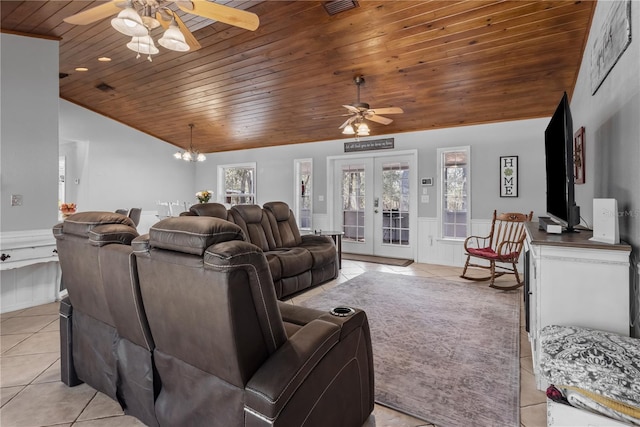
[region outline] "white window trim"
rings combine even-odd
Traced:
[[[218,202],[226,205],[225,197],[226,193],[225,184],[225,176],[224,171],[228,168],[253,168],[254,172],[254,181],[253,185],[254,203],[257,203],[257,162],[247,162],[245,163],[238,163],[218,165],[217,168],[217,195],[216,199]]]
[[[449,152],[466,151],[468,160],[467,167],[467,175],[468,179],[467,184],[467,195],[468,199],[467,208],[467,218],[466,222],[467,230],[467,235],[469,235],[471,224],[472,196],[471,185],[472,187],[471,170],[471,149],[469,145],[465,146],[461,146],[442,148],[437,148],[437,165],[438,169],[437,176],[439,188],[439,195],[437,199],[437,213],[438,235],[438,240],[451,241],[464,241],[464,238],[443,237],[443,211],[444,186],[443,167],[443,154]]]

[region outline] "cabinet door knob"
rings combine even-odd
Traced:
[[[2,255],[0,257],[0,261],[4,261],[12,256],[9,255],[4,253],[2,253]]]

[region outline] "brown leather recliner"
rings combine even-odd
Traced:
[[[136,417],[150,426],[157,425],[154,412],[154,401],[159,389],[152,357],[154,344],[148,328],[139,290],[135,260],[130,243],[138,235],[133,220],[118,213],[102,212],[81,212],[73,215],[53,228],[64,282],[69,296],[61,302],[61,376],[64,383],[72,387],[83,381],[119,402],[126,413]]]
[[[240,226],[248,240],[265,252],[268,261],[276,292],[277,298],[281,299],[285,297],[310,287],[312,283],[312,277],[313,257],[307,249],[296,247],[286,248],[277,246],[269,220],[264,210],[259,205],[235,205],[229,211],[229,219]]]
[[[258,247],[245,241],[242,229],[237,225],[216,218],[187,216],[165,219],[152,226],[148,235],[138,237],[132,243],[137,259],[141,290],[150,327],[156,346],[154,354],[162,385],[156,404],[156,414],[161,426],[269,426],[324,427],[329,426],[360,427],[373,410],[373,366],[368,321],[364,312],[357,309],[344,318],[319,311],[285,304],[277,301],[267,261],[263,252]]]
[[[99,252],[100,268],[107,301],[118,336],[117,342],[114,346],[118,376],[117,391],[117,398],[126,414],[134,416],[149,426],[158,426],[155,414],[155,401],[160,389],[160,384],[153,359],[154,341],[150,332],[140,291],[135,254],[130,245],[116,244],[109,244],[102,247]]]
[[[265,203],[263,206],[265,212],[270,223],[277,248],[291,248],[298,247],[306,249],[311,253],[313,261],[311,272],[312,278],[311,287],[320,284],[338,277],[339,272],[338,265],[338,260],[336,248],[332,238],[328,236],[310,235],[301,235],[298,228],[293,212],[286,203],[278,201]]]

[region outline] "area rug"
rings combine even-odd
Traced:
[[[348,260],[368,262],[374,263],[405,267],[413,263],[413,260],[405,259],[393,258],[367,255],[348,253],[342,253],[342,259]]]
[[[497,291],[481,284],[466,284],[413,276],[375,272],[368,272],[304,301],[300,305],[325,310],[341,305],[361,308],[367,313],[371,331],[374,360],[376,402],[442,427],[469,426],[519,427],[519,291]]]

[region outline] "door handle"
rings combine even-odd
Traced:
[[[378,213],[379,211],[380,210],[376,209],[375,208],[374,213]]]

